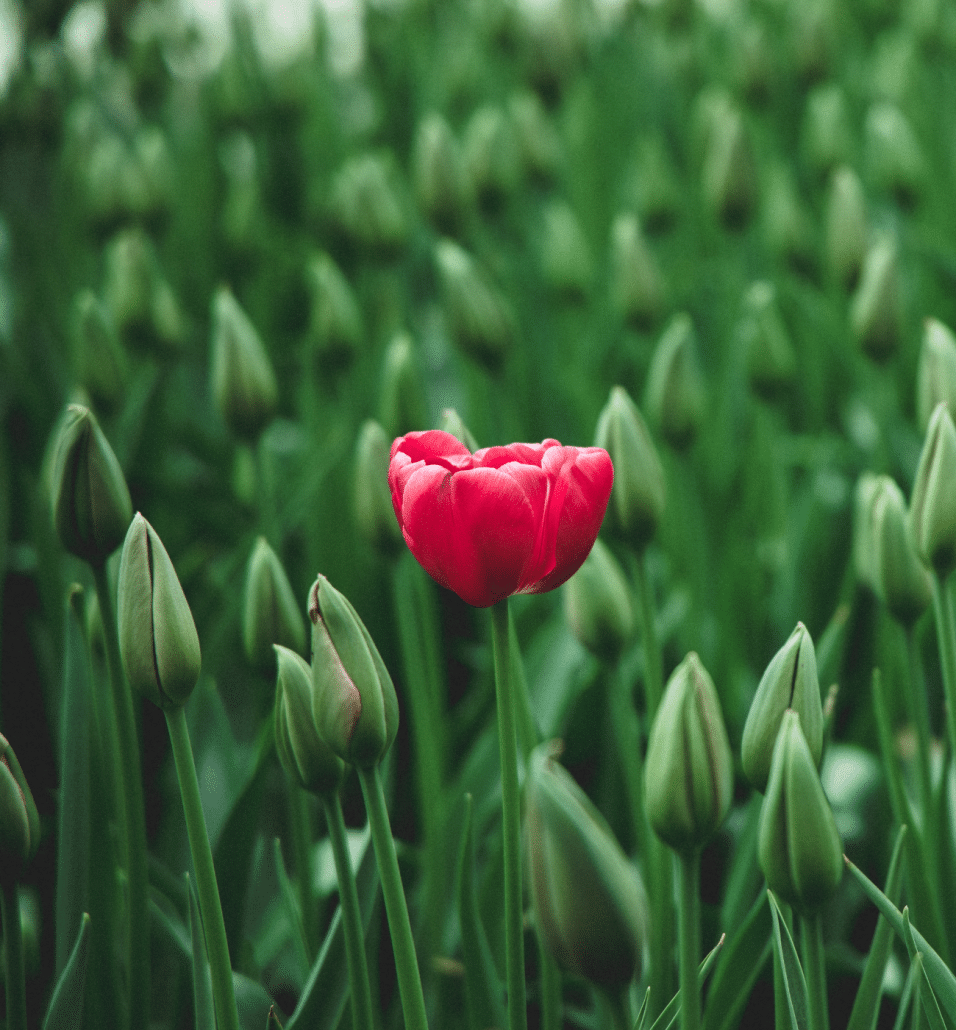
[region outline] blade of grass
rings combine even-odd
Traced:
[[[761,893],[723,951],[708,992],[703,1018],[703,1030],[731,1030],[736,1026],[753,986],[771,955],[773,946],[771,916],[765,892]]]
[[[793,1030],[809,1030],[809,1012],[806,982],[791,935],[774,895],[768,889],[767,893],[773,919],[774,944],[780,959],[789,1011]]]
[[[78,935],[70,956],[56,984],[43,1024],[43,1030],[81,1030],[83,1017],[85,987],[90,945],[90,917],[88,913],[82,913]]]

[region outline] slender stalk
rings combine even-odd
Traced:
[[[646,552],[634,558],[632,565],[638,593],[642,638],[644,646],[646,705],[648,722],[652,722],[663,693],[663,665],[660,647],[656,632],[655,609],[651,586],[647,573]]]
[[[810,1030],[829,1030],[827,994],[822,928],[822,917],[819,911],[812,915],[801,918],[803,962],[807,986]]]
[[[319,943],[318,906],[315,896],[310,857],[310,852],[313,836],[309,794],[303,790],[294,788],[287,791],[288,811],[296,875],[296,884],[302,924],[306,941],[308,962],[310,966],[315,959]]]
[[[22,929],[20,916],[18,890],[16,883],[3,887],[0,893],[0,913],[2,920],[4,947],[4,964],[6,1004],[6,1030],[27,1030]]]
[[[700,849],[675,855],[679,884],[679,936],[681,1016],[681,1030],[700,1030],[700,990],[698,980],[698,965],[700,953],[700,910],[699,891]]]
[[[149,1026],[150,980],[148,881],[144,799],[137,727],[130,690],[123,671],[120,656],[117,625],[111,592],[104,563],[92,566],[104,632],[107,663],[114,709],[121,774],[127,867],[129,984],[129,1025],[134,1029]]]
[[[910,709],[910,714],[917,734],[917,768],[921,801],[922,831],[927,843],[927,852],[935,866],[936,859],[935,828],[932,776],[930,762],[931,732],[926,690],[914,627],[910,626],[905,629],[906,645],[909,662],[910,676],[909,688],[906,693]],[[934,875],[934,889],[938,883]]]
[[[339,886],[343,930],[345,935],[346,953],[351,993],[352,1023],[353,1030],[374,1030],[374,1025],[370,983],[364,941],[364,932],[354,874],[349,855],[345,825],[339,795],[336,793],[323,801]]]
[[[951,755],[956,755],[956,632],[951,595],[945,582],[934,571],[933,576],[933,591],[938,643],[941,659],[950,749]]]
[[[508,601],[504,599],[492,606],[492,633],[495,671],[501,776],[503,823],[506,957],[509,1030],[527,1030],[522,913],[522,882],[520,826],[520,796],[518,779],[515,701],[510,662]]]
[[[562,996],[561,973],[555,960],[548,951],[539,932],[538,936],[541,1000],[541,1030],[562,1030]],[[631,1030],[630,1025],[626,1030]]]
[[[201,804],[200,792],[184,709],[179,707],[165,712],[181,793],[209,961],[217,1023],[220,1030],[239,1030],[239,1019],[233,986],[231,964],[212,854]]]

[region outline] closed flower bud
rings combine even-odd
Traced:
[[[886,361],[897,347],[900,339],[900,306],[896,247],[892,242],[885,240],[873,245],[867,252],[857,290],[852,300],[850,316],[853,333],[864,352],[875,361]]]
[[[426,401],[422,386],[422,376],[419,371],[411,338],[406,333],[399,333],[391,341],[386,350],[382,378],[380,409],[381,423],[390,437],[421,429],[427,424]]]
[[[814,88],[808,96],[801,136],[801,149],[805,160],[813,172],[822,177],[829,174],[833,169],[849,160],[852,147],[850,125],[845,96],[840,86],[835,84],[826,84]]]
[[[799,269],[812,268],[814,255],[813,234],[809,219],[803,207],[789,168],[781,162],[773,167],[767,177],[766,194],[763,210],[762,224],[767,245],[772,251],[789,262],[792,267]]]
[[[466,446],[472,453],[480,448],[477,441],[455,408],[444,408],[437,429],[449,433]]]
[[[623,387],[614,386],[598,420],[595,444],[609,453],[615,471],[608,511],[610,528],[640,553],[655,533],[664,511],[666,492],[663,469],[646,425],[637,407]]]
[[[956,411],[956,337],[950,329],[937,319],[929,318],[924,321],[924,331],[917,372],[917,389],[916,400],[917,422],[920,431],[925,435],[932,412],[940,402],[946,402],[951,412]]]
[[[649,734],[645,767],[645,803],[649,823],[660,838],[677,852],[693,852],[702,846],[720,826],[729,811],[733,787],[733,762],[719,701],[713,681],[695,653],[691,652],[670,677]]]
[[[638,871],[625,856],[603,817],[568,773],[552,757],[554,745],[543,745],[532,752],[527,776],[524,831],[534,918],[544,943],[560,965],[606,989],[621,989],[627,986],[641,965],[649,933],[646,895]]]
[[[83,290],[74,300],[72,333],[74,373],[77,379],[101,408],[110,409],[116,407],[122,398],[128,371],[127,359],[108,311],[91,290]]]
[[[299,652],[304,651],[306,643],[305,630],[301,610],[280,560],[265,538],[261,536],[256,539],[247,567],[244,595],[243,618],[243,643],[246,656],[250,663],[261,668],[269,664],[273,655],[273,646],[277,644]]]
[[[637,218],[631,214],[624,213],[617,216],[611,229],[611,287],[615,308],[626,321],[638,328],[646,328],[656,321],[663,303],[663,282],[657,261],[644,236]]]
[[[905,500],[897,484],[887,476],[881,476],[873,502],[874,566],[876,581],[876,590],[895,619],[905,626],[910,626],[921,616],[932,600],[932,586],[930,577],[918,554],[909,521]]]
[[[36,852],[40,841],[40,819],[31,792],[12,747],[4,736],[0,733],[0,884],[7,890],[20,879]]]
[[[629,195],[633,196],[642,224],[648,233],[659,233],[670,227],[680,213],[682,196],[679,176],[670,152],[662,136],[653,134],[639,143],[635,166],[630,180]]]
[[[503,112],[496,107],[488,105],[477,109],[466,126],[464,136],[464,153],[466,174],[473,198],[482,208],[494,210],[502,206],[516,186],[518,174],[518,153],[513,132]]]
[[[718,112],[709,138],[702,171],[702,182],[705,201],[716,217],[730,228],[739,228],[747,221],[756,203],[757,188],[755,163],[743,116],[734,107],[725,107]]]
[[[800,715],[789,709],[783,717],[773,751],[772,765],[758,828],[758,859],[770,889],[803,914],[813,913],[837,889],[843,873],[843,847],[833,814],[822,787],[813,755],[802,730]]]
[[[610,663],[615,661],[633,636],[635,619],[627,582],[619,565],[608,547],[598,538],[581,568],[564,585],[564,607],[566,618],[576,638],[595,656]]]
[[[121,544],[132,517],[132,502],[119,462],[91,412],[80,405],[69,405],[60,430],[53,465],[51,497],[54,526],[62,544],[69,552],[94,564],[102,563]]]
[[[464,210],[466,188],[461,155],[458,144],[447,121],[439,113],[431,113],[420,123],[416,134],[413,157],[413,178],[416,197],[420,209],[434,226],[444,233],[453,233],[460,224]]]
[[[367,154],[349,160],[337,176],[332,189],[333,216],[339,227],[353,244],[374,254],[391,255],[404,245],[408,233],[407,218],[393,180],[394,173],[387,160],[379,155]]]
[[[219,287],[212,304],[212,334],[211,385],[217,409],[231,432],[241,439],[254,441],[273,417],[278,403],[278,386],[273,368],[257,331],[228,288]]]
[[[331,796],[338,789],[344,774],[344,763],[319,736],[315,726],[312,708],[312,676],[309,664],[298,654],[278,644],[274,648],[278,663],[274,726],[277,753],[284,770],[299,786],[319,796]]]
[[[769,282],[761,281],[752,285],[745,298],[745,313],[741,328],[743,343],[747,350],[748,370],[751,385],[756,393],[770,402],[784,393],[796,374],[796,358],[790,336],[778,307],[775,288]]]
[[[815,763],[818,767],[822,757],[823,733],[823,715],[814,646],[810,635],[802,623],[798,623],[791,636],[770,662],[759,684],[746,721],[741,742],[741,755],[744,774],[755,789],[762,792],[766,790],[774,747],[784,714],[790,708],[799,714],[804,736]]]
[[[946,403],[940,403],[931,416],[921,455],[910,502],[910,518],[918,550],[923,560],[941,577],[945,577],[956,565],[956,429]]]
[[[544,277],[547,283],[554,291],[571,299],[582,300],[586,297],[592,280],[592,264],[590,252],[579,222],[570,206],[563,202],[554,202],[545,210],[542,255]]]
[[[694,326],[690,317],[685,311],[673,316],[665,329],[654,351],[648,373],[645,397],[645,409],[649,419],[660,431],[665,440],[678,450],[683,450],[693,442],[703,417],[704,399],[703,380],[697,363]]]
[[[870,472],[864,472],[858,478],[854,493],[853,530],[853,560],[857,579],[875,593],[879,592],[875,562],[875,548],[874,503],[879,493],[880,477]]]
[[[825,237],[827,263],[834,279],[846,290],[852,289],[858,280],[867,248],[867,219],[862,185],[856,172],[845,165],[834,170],[831,180],[826,210]]]
[[[311,298],[309,341],[319,362],[334,369],[347,367],[354,359],[361,348],[364,331],[360,309],[351,286],[333,259],[328,254],[322,253],[312,258],[306,270],[306,279]]]
[[[130,526],[123,547],[117,591],[117,613],[120,649],[123,665],[131,686],[163,709],[174,709],[185,704],[197,682],[201,665],[200,644],[191,611],[170,558],[157,533],[141,514],[137,513]]]
[[[880,102],[873,105],[868,113],[865,127],[867,168],[874,183],[879,187],[893,194],[899,203],[910,207],[919,197],[925,177],[925,162],[920,145],[908,120],[896,106],[888,102]]]
[[[561,162],[561,146],[557,133],[536,93],[524,92],[515,95],[509,100],[508,111],[512,121],[519,155],[524,168],[528,176],[541,182],[548,182],[554,177]]]
[[[397,731],[399,713],[397,697],[391,678],[366,628],[348,600],[321,575],[312,586],[309,597],[309,616],[313,624],[312,643],[312,699],[315,724],[320,736],[342,760],[361,768],[371,768],[381,760],[391,745]]]
[[[393,511],[387,477],[388,473],[391,440],[381,425],[373,420],[366,420],[360,429],[355,458],[354,499],[354,512],[357,525],[362,536],[378,550],[393,553],[403,546],[403,538]]]

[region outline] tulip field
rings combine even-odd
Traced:
[[[956,1027],[956,4],[953,0],[145,0],[0,0],[0,1019],[5,1030],[712,1030],[942,1030]]]

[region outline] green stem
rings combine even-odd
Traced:
[[[314,890],[310,854],[313,836],[309,793],[294,787],[287,791],[288,811],[296,875],[296,884],[302,924],[306,941],[308,962],[310,967],[317,954],[319,941],[318,908]]]
[[[408,912],[378,766],[374,765],[371,769],[358,768],[358,774],[365,801],[382,887],[391,937],[399,989],[405,1021],[405,1030],[427,1030],[427,1017],[421,981]]]
[[[956,628],[954,621],[952,599],[945,583],[934,571],[933,578],[934,609],[936,618],[938,645],[940,650],[945,697],[950,749],[951,755],[956,756]]]
[[[562,1030],[562,995],[561,972],[555,960],[548,951],[539,931],[537,935],[539,955],[541,999],[541,1030]],[[626,1030],[632,1030],[629,1025]]]
[[[655,607],[649,578],[647,572],[646,551],[633,560],[633,570],[638,590],[639,607],[644,648],[646,703],[648,723],[652,723],[663,692],[663,665],[660,647],[656,632]]]
[[[675,855],[679,882],[679,936],[681,1016],[681,1030],[700,1030],[700,991],[698,979],[698,966],[700,951],[700,910],[699,891],[700,849]]]
[[[931,767],[930,763],[931,733],[925,681],[923,675],[914,626],[905,629],[906,642],[910,671],[910,684],[906,693],[910,708],[910,714],[917,734],[917,767],[921,798],[922,831],[927,845],[927,854],[931,856],[935,866],[936,857],[934,806]],[[937,882],[934,875],[934,889]]]
[[[239,1030],[239,1020],[233,985],[231,964],[212,854],[205,823],[195,765],[183,707],[165,711],[181,793],[209,961],[217,1023],[220,1030]]]
[[[6,1030],[27,1030],[22,932],[17,884],[13,883],[0,891],[0,913],[2,920],[4,947],[4,961],[6,1004]]]
[[[508,618],[508,634],[509,658],[511,674],[511,688],[516,724],[516,736],[519,753],[527,761],[535,747],[543,741],[533,714],[527,681],[520,651],[514,620],[509,609]]]
[[[809,1023],[810,1030],[829,1030],[825,962],[822,929],[822,917],[819,911],[812,915],[801,918],[803,961],[808,993]]]
[[[352,1003],[352,1030],[374,1030],[374,1025],[370,984],[364,940],[364,932],[355,879],[351,864],[343,815],[339,795],[336,793],[323,801],[339,886],[341,908]]]
[[[121,664],[117,626],[110,587],[104,562],[93,566],[96,591],[103,624],[107,663],[115,716],[123,798],[127,871],[129,981],[129,1025],[133,1028],[148,1026],[150,1001],[150,965],[149,942],[148,873],[144,802],[138,733],[131,694]]]
[[[509,1030],[526,1030],[527,1022],[524,965],[520,815],[520,794],[518,778],[515,700],[510,658],[508,602],[506,598],[492,606],[492,631],[498,719],[503,823],[505,932]]]

